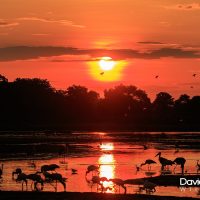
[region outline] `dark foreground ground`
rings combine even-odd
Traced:
[[[199,198],[181,197],[160,196],[149,195],[133,194],[125,194],[127,195],[121,194],[108,194],[92,193],[88,193],[68,192],[63,192],[59,193],[51,192],[41,192],[43,193],[37,192],[22,192],[0,191],[0,199],[3,200],[10,200],[8,199],[16,200],[14,199],[23,200],[105,200],[155,200],[199,200]]]

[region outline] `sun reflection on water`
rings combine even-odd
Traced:
[[[113,154],[102,154],[102,156],[100,157],[98,162],[100,166],[99,172],[100,172],[99,176],[102,177],[107,177],[105,178],[110,179],[115,178],[115,160]],[[114,145],[111,143],[104,143],[106,144],[103,144],[99,147],[103,150],[114,150]],[[113,188],[113,183],[109,181],[104,181],[103,184],[104,187],[107,188]],[[113,190],[107,190],[107,192],[113,192]]]
[[[105,151],[114,150],[114,148],[113,143],[104,143],[100,145],[100,149],[104,151],[107,150]]]

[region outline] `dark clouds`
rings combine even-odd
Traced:
[[[94,60],[99,57],[104,56],[109,56],[116,60],[135,59],[133,58],[146,59],[158,59],[167,57],[180,58],[200,58],[200,52],[196,50],[186,50],[179,48],[174,48],[168,47],[151,50],[152,51],[140,52],[139,50],[129,49],[80,49],[69,47],[64,47],[42,46],[36,47],[22,46],[18,46],[14,47],[4,47],[0,48],[0,61],[12,61],[21,60],[38,59],[43,57],[48,58],[54,57],[57,56],[74,55],[87,56],[91,59],[88,60]]]
[[[10,47],[0,48],[0,61],[11,61],[20,60],[37,59],[43,57],[47,57],[58,56],[67,54],[68,55],[72,55],[76,53],[77,49],[69,47],[52,47],[54,46],[38,47],[21,46],[18,46],[14,47]]]
[[[160,45],[164,44],[164,43],[153,41],[140,41],[136,43],[141,44],[154,44],[152,45],[156,44],[154,45]]]
[[[199,58],[200,56],[199,52],[195,50],[184,50],[180,48],[160,48],[162,49],[155,50],[148,54],[146,54],[146,58],[159,58],[166,57],[183,58]]]

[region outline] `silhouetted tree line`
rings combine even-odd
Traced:
[[[143,90],[131,85],[127,86],[121,85],[115,87],[104,91],[104,98],[101,98],[97,92],[88,90],[86,87],[75,85],[69,87],[65,90],[57,90],[53,88],[47,80],[35,78],[31,79],[18,78],[10,83],[6,77],[0,75],[0,129],[33,129],[41,128],[52,129],[56,128],[71,129],[106,129],[113,128],[149,130],[159,130],[163,129],[172,130],[200,130],[200,96],[195,96],[191,98],[186,94],[181,95],[176,101],[169,93],[163,92],[158,93],[154,101],[152,103],[147,94]]]

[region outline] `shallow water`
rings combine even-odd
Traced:
[[[97,187],[87,182],[92,176],[92,172],[85,176],[85,173],[88,165],[96,164],[100,164],[100,177],[115,178],[124,179],[122,180],[146,177],[149,175],[148,166],[144,166],[138,172],[135,167],[138,166],[147,159],[153,159],[157,163],[151,166],[151,171],[154,177],[155,176],[160,174],[160,164],[157,157],[154,156],[159,152],[162,152],[162,156],[173,161],[177,157],[183,157],[187,160],[185,166],[185,170],[188,173],[196,173],[196,163],[200,158],[200,151],[197,144],[200,140],[200,133],[162,133],[163,138],[157,137],[158,133],[143,133],[143,137],[140,142],[137,137],[134,137],[134,133],[129,132],[125,133],[102,133],[94,132],[90,133],[74,133],[69,137],[75,137],[75,141],[69,144],[75,147],[75,151],[68,150],[67,153],[66,164],[59,164],[64,159],[54,154],[45,154],[45,157],[41,157],[39,154],[33,158],[36,165],[36,169],[32,168],[29,164],[28,156],[26,159],[19,159],[9,158],[2,161],[4,165],[4,170],[3,177],[0,181],[0,190],[21,190],[21,183],[17,183],[12,179],[11,172],[19,166],[26,174],[38,172],[43,164],[50,164],[54,163],[60,166],[56,171],[67,178],[67,191],[80,192],[97,191]],[[183,191],[176,187],[156,187],[156,192],[153,194],[160,195],[187,196],[192,197],[198,197],[199,192],[198,188],[190,188],[182,189]],[[124,192],[123,188],[113,187],[112,182],[104,182],[104,186],[111,188],[106,192],[117,193],[123,193]],[[139,193],[139,186],[127,185],[127,193]],[[54,191],[54,187],[46,182],[44,189],[44,191]],[[72,168],[77,169],[78,173],[73,175],[71,171]],[[179,166],[177,166],[175,173],[180,173],[181,171]],[[63,191],[62,185],[58,184],[58,191]],[[31,190],[31,181],[28,182],[28,190]],[[173,174],[174,167],[169,167]],[[176,148],[177,141],[179,148]],[[54,137],[59,137],[58,135],[54,135]],[[146,151],[143,145],[147,147]],[[156,142],[155,138],[159,138]]]

